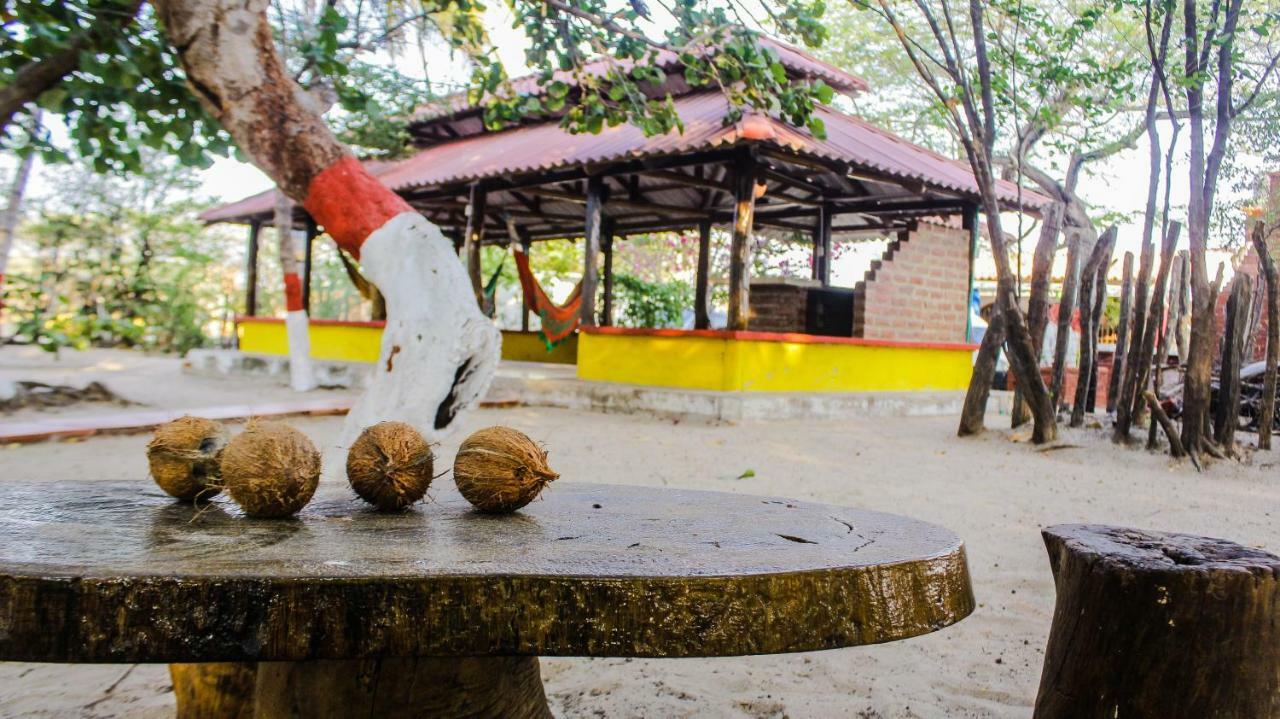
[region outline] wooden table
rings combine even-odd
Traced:
[[[436,490],[437,501],[401,514],[376,514],[339,486],[328,487],[294,520],[247,520],[223,500],[199,510],[170,500],[148,482],[2,482],[0,486],[0,660],[48,662],[257,663],[249,666],[249,686],[231,684],[222,700],[246,702],[245,715],[284,716],[548,716],[537,656],[648,657],[707,657],[809,651],[893,641],[938,630],[968,616],[974,605],[963,542],[944,528],[895,515],[747,495],[559,482],[521,513],[502,517],[476,514],[449,488]],[[199,716],[197,702],[179,689],[181,714]]]

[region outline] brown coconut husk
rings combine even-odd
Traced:
[[[227,443],[227,432],[220,423],[201,417],[184,416],[156,428],[153,438],[147,445],[147,456],[151,475],[158,486],[170,495],[185,502],[215,496],[220,490],[220,455]]]
[[[402,509],[423,498],[433,478],[433,455],[429,444],[415,428],[403,422],[387,421],[367,427],[349,449],[346,466],[348,480],[358,496],[385,512]]]
[[[463,441],[455,458],[453,474],[460,494],[482,512],[503,513],[516,511],[535,499],[545,486],[559,477],[547,464],[547,452],[520,431],[505,426],[494,426],[477,431]]]
[[[241,434],[232,439],[223,452],[221,466],[224,488],[248,516],[259,518],[287,517],[302,509],[311,499],[318,484],[321,467],[321,455],[312,442],[301,432],[281,422],[251,420]]]

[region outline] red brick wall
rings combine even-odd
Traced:
[[[969,263],[969,234],[962,229],[921,222],[913,231],[902,232],[854,289],[854,337],[911,341],[960,342],[965,340]]]
[[[751,283],[749,327],[753,331],[776,332],[804,332],[806,327],[807,297],[808,287],[779,281],[774,282],[764,280]]]

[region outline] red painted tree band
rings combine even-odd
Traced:
[[[295,273],[286,273],[284,277],[286,306],[286,310],[290,312],[304,310],[302,295],[302,284],[299,275]]]
[[[361,245],[370,234],[396,215],[413,209],[405,201],[384,186],[353,157],[345,157],[322,171],[311,181],[304,207],[335,241],[341,247],[358,258]]]

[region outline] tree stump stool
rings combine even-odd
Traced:
[[[0,481],[0,661],[171,663],[181,719],[315,719],[451,717],[541,719],[550,715],[539,672],[539,656],[704,657],[810,651],[899,640],[942,629],[970,614],[974,605],[963,542],[943,527],[889,514],[747,495],[560,482],[517,515],[479,515],[452,489],[442,489],[435,502],[401,513],[379,513],[356,501],[344,487],[328,486],[293,520],[250,520],[223,501],[197,508],[171,500],[148,481],[26,482]]]
[[[1221,539],[1096,525],[1058,525],[1043,531],[1056,584],[1057,599],[1035,711],[1036,719],[1181,719],[1280,719],[1280,557]]]

